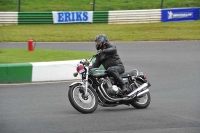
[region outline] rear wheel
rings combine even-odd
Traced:
[[[88,86],[88,96],[85,96],[84,93],[84,88],[79,84],[75,84],[74,86],[70,87],[68,94],[68,97],[71,104],[76,110],[82,113],[90,113],[94,112],[97,108],[98,104],[98,101],[96,93],[92,87],[90,86]]]
[[[148,107],[151,101],[151,97],[149,92],[147,92],[147,93],[139,97],[134,98],[130,103],[132,106],[138,109],[143,109]],[[144,84],[140,82],[136,82],[141,85],[142,84]]]
[[[131,103],[132,106],[138,109],[148,108],[147,107],[149,106],[151,99],[149,91],[148,93],[143,96],[139,97],[140,98],[135,98]]]

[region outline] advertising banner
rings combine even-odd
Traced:
[[[59,12],[54,11],[52,12],[53,18],[54,25],[56,23],[83,23],[88,22],[92,23],[93,21],[93,11],[67,11]]]
[[[175,8],[177,9],[173,8],[175,9],[162,9],[162,22],[180,21],[198,20],[199,18],[199,8]]]

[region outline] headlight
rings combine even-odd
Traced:
[[[81,74],[81,73],[85,72],[85,69],[83,64],[79,63],[77,66],[76,71],[77,69],[77,72]]]

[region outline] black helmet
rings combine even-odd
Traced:
[[[104,34],[100,34],[96,36],[94,40],[96,45],[96,49],[98,50],[102,48],[108,41],[108,37]]]

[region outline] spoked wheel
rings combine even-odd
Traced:
[[[138,109],[140,109],[147,108],[149,105],[151,101],[151,97],[149,92],[139,97],[134,98],[130,103],[132,106]],[[140,85],[143,83],[139,83]]]
[[[149,106],[151,99],[149,91],[148,93],[144,95],[134,99],[131,103],[132,106],[138,109],[148,108],[147,107]]]
[[[82,113],[91,113],[95,111],[98,105],[98,101],[96,93],[93,88],[89,87],[88,88],[88,95],[85,95],[84,88],[79,84],[77,84],[73,86],[69,89],[68,96],[69,100],[73,107],[78,111]]]

